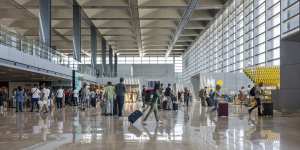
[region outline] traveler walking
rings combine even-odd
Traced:
[[[246,104],[247,92],[244,86],[243,85],[239,91],[238,99],[239,99],[241,107],[243,104]]]
[[[159,112],[158,108],[157,103],[160,97],[160,88],[159,84],[155,84],[153,97],[152,98],[150,106],[150,109],[143,120],[143,124],[145,125],[146,124],[145,122],[149,116],[152,112],[154,113],[155,117],[157,123],[162,123],[159,120]]]
[[[96,98],[96,93],[94,89],[92,91],[91,89],[90,96],[90,104],[92,107],[96,107],[96,100],[97,96]]]
[[[256,102],[255,106],[254,106],[248,110],[250,116],[251,114],[251,112],[256,108],[258,108],[258,116],[261,116],[262,115],[261,110],[261,97],[263,93],[262,89],[263,83],[259,83],[259,84],[254,87],[253,86],[254,93],[250,91],[250,95],[252,96],[253,95],[256,101]]]
[[[118,116],[121,117],[122,115],[124,102],[125,96],[126,88],[124,84],[124,78],[120,78],[120,83],[119,83],[115,86],[116,98],[116,103],[114,111],[114,115],[117,115],[118,112]]]
[[[78,106],[78,101],[79,93],[77,89],[74,89],[73,92],[73,106]]]
[[[179,91],[177,93],[178,100],[181,105],[182,102],[182,93],[183,92]]]
[[[145,85],[143,85],[142,94],[141,92],[142,98],[142,102],[143,102],[142,106],[144,109],[146,101],[145,100],[146,93],[146,89]]]
[[[3,88],[0,88],[0,113],[3,113],[4,109],[4,105],[5,95]]]
[[[16,93],[15,97],[16,95],[16,112],[23,112],[23,105],[25,98],[25,93],[23,89],[22,89],[20,85],[17,89]]]
[[[202,106],[205,106],[206,105],[207,91],[207,87],[205,87],[205,88],[200,90],[199,92],[199,96]]]
[[[61,110],[62,108],[62,101],[64,97],[64,91],[61,86],[57,91],[56,94],[56,98],[57,110]]]
[[[48,88],[44,85],[44,86],[41,92],[42,94],[40,102],[40,112],[42,112],[45,107],[45,112],[46,114],[49,110],[48,103],[50,95],[50,89]]]
[[[184,89],[184,101],[186,106],[188,107],[189,105],[190,97],[190,93],[188,89],[187,88],[186,86]]]
[[[37,84],[34,84],[34,86],[31,90],[31,98],[32,96],[31,101],[31,112],[33,112],[35,107],[36,106],[38,110],[37,109],[37,113],[39,111],[39,107],[38,100],[39,102],[41,92],[37,86]]]
[[[81,95],[80,93],[81,97],[81,109],[84,110],[89,107],[90,93],[88,85],[85,83],[84,84],[81,90]]]
[[[168,84],[167,88],[165,90],[164,94],[166,97],[169,103],[170,100],[171,102],[171,95],[172,93],[171,84]]]
[[[112,84],[111,82],[108,82],[106,87],[104,89],[105,106],[105,115],[113,115],[114,108],[114,104],[113,104],[115,96],[115,88]]]
[[[214,105],[214,109],[213,107],[212,111],[216,111],[218,109],[218,105],[219,99],[220,99],[222,95],[221,90],[221,86],[220,85],[216,85],[216,87],[215,91],[212,96]]]
[[[50,92],[48,99],[48,107],[49,111],[52,111],[53,103],[54,100],[53,100],[55,97],[55,95],[53,91],[54,91],[54,89],[49,87],[48,90],[49,88]]]

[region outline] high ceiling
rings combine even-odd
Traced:
[[[123,55],[137,56],[141,54],[148,56],[165,56],[168,54],[177,56],[182,54],[195,40],[208,24],[223,7],[227,0],[77,0],[87,18],[91,20],[101,34],[116,51]],[[13,28],[23,35],[34,39],[38,39],[39,31],[38,24],[39,8],[39,0],[0,0],[0,23]],[[72,33],[73,24],[72,26],[72,0],[52,0],[52,45],[65,53],[72,53],[73,46],[72,41],[73,38]],[[81,31],[82,37],[82,47],[83,51],[89,53],[90,45],[90,31],[88,23],[82,19]],[[100,39],[99,38],[97,55],[101,54]]]

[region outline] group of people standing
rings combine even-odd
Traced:
[[[258,115],[260,116],[262,115],[261,110],[261,102],[263,94],[263,89],[262,91],[263,83],[260,83],[252,87],[250,86],[252,85],[248,85],[248,89],[246,89],[243,85],[241,88],[238,93],[237,97],[241,105],[245,104],[247,107],[253,98],[255,101],[255,105],[248,110],[249,114],[256,108],[258,108]],[[221,86],[217,84],[215,90],[211,89],[208,93],[208,89],[206,86],[205,88],[200,90],[199,93],[199,97],[203,107],[207,105],[210,106],[214,106],[212,109],[212,111],[214,111],[218,109],[218,101],[222,98],[223,98],[221,91]]]
[[[190,91],[187,87],[186,88],[185,86],[183,91],[178,91],[177,93],[177,97],[179,102],[182,103],[182,102],[188,107],[190,102],[192,99],[192,95]]]
[[[20,86],[19,85],[14,94],[14,97],[16,101],[16,112],[23,112],[24,110],[23,108],[25,100],[25,97],[28,97],[28,94],[31,98],[30,103],[31,107],[30,111],[33,112],[33,111],[40,112],[44,111],[46,113],[51,109],[54,103],[53,99],[55,98],[58,111],[62,109],[62,100],[64,96],[64,90],[60,87],[55,93],[53,89],[51,92],[50,87],[49,87],[44,84],[40,87],[39,88],[37,84],[33,84],[35,85],[31,88],[30,92],[25,92],[25,89]]]
[[[202,106],[213,106],[212,111],[216,111],[218,108],[218,103],[222,97],[221,86],[217,84],[215,88],[215,90],[211,89],[210,89],[208,93],[208,87],[204,87],[204,89],[201,89],[199,92],[199,96]]]
[[[103,98],[101,102],[102,110],[102,114],[105,115],[117,115],[120,117],[124,116],[123,115],[123,108],[125,100],[126,86],[125,88],[124,82],[124,78],[120,78],[120,82],[114,86],[113,84],[112,86],[112,82],[108,82],[106,86],[104,87]]]

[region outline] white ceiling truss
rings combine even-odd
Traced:
[[[122,55],[139,56],[180,56],[197,38],[206,27],[215,17],[218,12],[222,9],[227,0],[76,0],[89,19],[96,27],[103,37],[107,40],[110,45]],[[21,34],[33,39],[38,39],[39,35],[38,21],[39,7],[39,0],[0,0],[0,23],[14,29]],[[72,0],[52,0],[52,46],[66,53],[72,53],[72,26]],[[89,25],[84,21],[82,21],[81,29],[82,43],[82,49],[88,52],[90,51],[90,32]],[[98,49],[97,54],[101,55],[100,44],[98,44]]]

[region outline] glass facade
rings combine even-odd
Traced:
[[[118,64],[174,64],[174,69],[176,73],[181,73],[182,71],[182,57],[144,57],[126,56],[119,56],[118,59]],[[89,56],[84,55],[82,56],[81,57],[81,63],[79,63],[75,60],[74,61],[73,56],[65,57],[63,60],[63,64],[67,64],[69,65],[76,70],[77,70],[77,68],[78,64],[91,64],[91,57]],[[97,64],[102,64],[102,59],[101,57],[97,57]],[[107,56],[106,61],[106,63],[109,64],[109,59]],[[113,57],[113,61],[114,63],[114,59]]]
[[[281,9],[280,0],[234,0],[229,4],[228,4],[224,10],[208,27],[201,35],[198,39],[183,56],[183,78],[187,79],[196,74],[202,72],[206,73],[221,72],[242,72],[243,68],[255,66],[267,66],[280,65],[280,42],[281,30],[280,26],[281,22]]]
[[[299,0],[282,0],[281,8],[281,12],[282,28],[281,32],[283,36],[286,36],[293,33],[294,32],[299,31],[300,17],[299,10],[300,12],[300,4]]]

